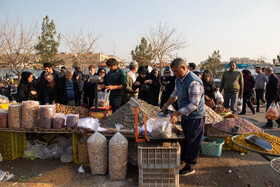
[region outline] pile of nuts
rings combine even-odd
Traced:
[[[80,119],[81,118],[84,118],[89,117],[89,109],[81,107],[75,106],[69,106],[60,104],[56,104],[56,112],[58,113],[62,113],[66,115],[71,114],[79,114]]]
[[[278,158],[276,159],[271,162],[273,167],[276,169],[274,170],[277,170],[280,175],[280,158]]]
[[[212,126],[217,129],[223,131],[223,132],[232,133],[233,128],[235,127],[239,127],[237,134],[243,134],[257,132],[262,132],[262,129],[258,127],[252,123],[245,119],[241,118],[226,118],[221,121],[213,124]]]
[[[257,133],[251,133],[240,135],[234,138],[234,141],[240,145],[241,145],[248,148],[258,151],[263,152],[280,155],[280,138],[272,135],[266,134],[268,133],[259,132]],[[246,137],[251,134],[252,134],[259,137],[263,138],[269,142],[270,142],[273,148],[272,151],[267,151],[255,145],[256,144],[249,143],[245,140],[245,136]]]
[[[122,106],[110,116],[103,120],[101,120],[100,119],[101,127],[106,128],[115,128],[115,124],[121,124],[123,125],[122,129],[127,130],[134,130],[135,122],[135,116],[134,107],[133,107],[128,103],[126,103],[126,104]],[[146,115],[146,119],[155,118],[160,111],[160,108],[156,106],[151,105],[146,102],[139,99],[137,99],[140,104],[140,107],[138,107],[138,124],[144,125],[144,115]]]
[[[231,111],[223,106],[219,107],[221,108],[216,108],[215,111],[216,113],[221,114],[227,113]]]
[[[223,118],[219,115],[213,110],[209,107],[206,105],[205,106],[206,113],[205,116],[205,123],[208,124],[212,124],[212,123],[221,121]]]

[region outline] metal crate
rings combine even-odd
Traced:
[[[138,146],[138,167],[142,169],[145,168],[177,168],[177,170],[180,166],[180,153],[181,151],[179,143],[175,143],[171,144],[169,143],[167,146],[163,145],[158,146],[160,145],[140,144]]]
[[[153,186],[166,187],[179,187],[179,169],[171,168],[167,169],[139,169],[139,185],[140,187],[144,187],[148,186],[149,187]]]

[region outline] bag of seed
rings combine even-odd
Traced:
[[[39,108],[40,124],[40,128],[49,129],[50,129],[52,125],[52,121],[55,114],[56,109],[55,106],[56,105],[40,105]]]
[[[117,133],[110,139],[109,144],[109,172],[110,180],[124,180],[126,176],[127,172],[128,149],[128,142],[126,138],[119,132],[122,126],[121,124],[116,124]]]
[[[79,114],[68,114],[67,117],[66,126],[67,128],[71,128],[77,126],[79,119]]]
[[[87,142],[87,136],[83,136],[78,143],[78,157],[79,163],[84,164],[84,163],[88,163],[89,161],[88,157]]]
[[[105,136],[98,132],[98,129],[100,124],[98,123],[96,123],[94,127],[94,129],[95,133],[89,137],[87,141],[88,157],[91,170],[92,175],[105,174],[107,170],[107,159],[108,161],[107,154],[107,140]]]
[[[53,118],[53,127],[54,129],[58,129],[62,128],[66,126],[66,115],[62,113],[56,113]]]

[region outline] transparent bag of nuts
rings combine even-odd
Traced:
[[[88,138],[87,143],[88,155],[91,171],[91,172],[93,175],[104,174],[106,173],[108,164],[107,161],[108,159],[107,154],[108,156],[107,144],[107,140],[105,136],[98,132],[98,129],[100,124],[98,123],[96,123],[94,127],[94,129],[95,133]]]
[[[126,176],[127,172],[128,149],[128,142],[126,138],[119,132],[122,126],[121,124],[116,124],[117,133],[110,139],[109,144],[109,172],[110,180],[124,180]]]
[[[79,114],[70,114],[66,115],[67,118],[66,122],[66,126],[67,128],[71,128],[77,126],[79,119]]]
[[[0,128],[7,128],[8,124],[8,111],[6,110],[0,110]]]
[[[10,104],[8,110],[8,124],[9,128],[19,128],[21,127],[22,115],[22,104]]]
[[[39,102],[37,101],[23,101],[22,104],[22,127],[25,128],[32,128],[38,125],[39,119]]]
[[[53,118],[53,127],[54,129],[58,129],[62,128],[66,126],[66,115],[62,113],[56,113]]]
[[[40,105],[39,108],[40,124],[40,128],[49,129],[52,127],[52,121],[54,116],[56,112],[56,110],[55,105]]]

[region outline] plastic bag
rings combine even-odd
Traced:
[[[105,107],[105,108],[109,106],[109,99],[110,93],[111,91],[108,92],[106,88],[104,91],[99,91],[98,94],[98,107]]]
[[[243,103],[243,99],[242,98],[238,98],[238,100],[236,106],[236,112],[239,113],[242,111]]]
[[[128,142],[126,138],[119,132],[122,126],[121,124],[116,124],[117,133],[110,139],[109,144],[109,172],[110,180],[124,180],[126,176],[127,172],[128,151]]]
[[[99,124],[100,123],[95,123],[94,125],[94,129],[95,133],[89,137],[87,141],[88,155],[92,175],[105,174],[107,170],[107,164],[108,166],[107,160],[108,162],[107,156],[108,152],[107,147],[107,140],[105,136],[98,132]]]
[[[106,131],[108,130],[100,127],[99,119],[94,118],[90,117],[88,117],[86,118],[79,119],[79,121],[77,125],[77,127],[83,128],[86,129],[94,130],[94,128],[97,124],[98,126],[98,127],[97,131],[101,132],[102,131]]]
[[[217,104],[220,105],[224,103],[224,99],[221,93],[219,92],[221,91],[218,91],[214,92],[215,99]]]
[[[74,127],[78,124],[79,118],[79,114],[69,114],[65,116],[67,117],[66,123],[66,127],[68,128],[72,128]]]
[[[66,126],[66,119],[67,119],[65,114],[61,113],[56,113],[53,118],[53,127],[54,129],[58,129],[62,128]]]
[[[171,137],[172,133],[172,126],[173,126],[171,122],[170,121],[170,115],[166,116],[168,117],[157,117],[154,121],[154,125],[153,123],[151,135],[154,137],[164,137],[168,138]]]
[[[152,132],[152,129],[155,122],[155,119],[153,118],[151,118],[147,120],[146,123],[147,132],[150,132],[148,133]],[[141,133],[144,133],[145,131],[145,125],[143,125],[140,130]]]
[[[265,118],[268,119],[275,120],[279,118],[279,113],[278,115],[277,107],[275,103],[271,103],[266,113]]]
[[[8,97],[5,96],[0,94],[0,104],[5,104],[9,103],[9,101]]]
[[[40,105],[39,108],[40,124],[39,123],[40,128],[49,129],[50,129],[52,125],[52,121],[54,116],[56,112],[56,110],[55,105]]]

